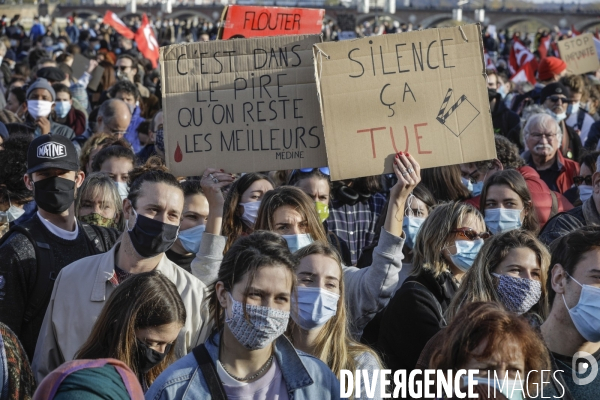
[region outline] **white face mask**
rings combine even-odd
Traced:
[[[123,201],[126,197],[127,198],[129,191],[129,187],[127,183],[125,182],[115,182],[115,186],[116,185],[120,196]]]
[[[573,114],[577,114],[579,110],[580,106],[580,103],[578,102],[576,103],[572,103],[568,108],[568,113],[569,115]]]
[[[559,122],[563,121],[567,117],[567,113],[566,112],[560,113],[562,114],[557,114],[551,111],[552,114],[556,121]]]
[[[17,207],[11,204],[8,210],[4,211],[0,211],[0,223],[9,223],[14,221],[21,217],[25,212],[26,211],[22,208]]]
[[[48,117],[52,109],[53,102],[42,100],[27,100],[28,111],[31,116],[35,119],[39,117]]]
[[[241,219],[249,226],[247,227],[253,228],[257,218],[258,211],[260,207],[261,203],[260,201],[254,201],[256,202],[240,203],[244,210]]]

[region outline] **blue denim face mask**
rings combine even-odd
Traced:
[[[484,243],[484,239],[478,239],[473,241],[463,240],[456,240],[455,243],[457,254],[450,254],[450,257],[455,266],[461,270],[461,271],[466,272],[470,269],[475,259]]]
[[[402,228],[406,235],[405,244],[410,250],[414,248],[415,241],[417,234],[425,220],[425,218],[411,217],[404,217],[403,224]]]
[[[297,315],[292,312],[292,318],[303,330],[310,330],[323,325],[337,314],[337,306],[340,296],[336,294],[321,288],[299,286],[297,289]]]
[[[312,243],[313,239],[311,238],[310,234],[301,234],[297,235],[281,235],[286,241],[288,245],[289,250],[293,253],[302,248]]]
[[[206,228],[206,225],[199,225],[179,232],[178,237],[180,241],[182,246],[187,252],[196,254],[199,250],[201,240],[204,232]]]
[[[514,312],[521,315],[529,311],[535,305],[539,302],[542,293],[541,282],[534,280],[514,277],[509,275],[504,275],[492,273],[498,280],[498,285],[496,289],[497,294],[500,300],[508,311]]]
[[[522,226],[521,217],[522,210],[499,208],[493,209],[485,209],[485,222],[491,233],[495,235],[496,234],[518,229]]]

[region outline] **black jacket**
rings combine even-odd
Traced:
[[[577,229],[587,226],[600,225],[600,215],[597,211],[593,196],[580,206],[563,213],[558,214],[547,222],[539,236],[540,240],[548,246],[556,239],[561,237]]]
[[[505,104],[500,94],[497,94],[495,107],[492,111],[492,118],[494,133],[499,134],[507,138],[512,142],[517,145],[520,150],[523,150],[523,145],[520,139],[520,119],[517,113],[510,110]]]
[[[450,272],[445,272],[435,278],[432,271],[428,269],[422,269],[418,276],[409,276],[390,301],[383,315],[381,326],[386,328],[379,331],[378,349],[382,354],[385,366],[393,371],[400,370],[407,370],[407,375],[414,369],[421,352],[427,343],[446,323],[440,313],[440,307],[444,314],[458,287]]]

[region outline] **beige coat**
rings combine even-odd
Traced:
[[[121,243],[117,243],[112,249],[105,253],[81,259],[63,268],[56,279],[50,302],[41,328],[32,365],[34,373],[38,383],[53,370],[65,362],[73,359],[76,353],[88,338],[105,302],[116,287],[110,280],[113,276],[115,263],[115,251]],[[185,306],[187,317],[185,325],[178,338],[175,355],[179,358],[190,352],[196,346],[203,343],[209,331],[208,320],[208,308],[205,301],[207,288],[201,281],[173,263],[164,254],[156,269],[162,273],[176,285]]]

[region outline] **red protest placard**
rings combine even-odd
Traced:
[[[233,37],[240,38],[306,34],[319,34],[322,30],[323,18],[325,14],[325,9],[287,8],[281,7],[242,6],[236,5],[232,5],[227,8],[225,21],[221,38],[225,40]]]

